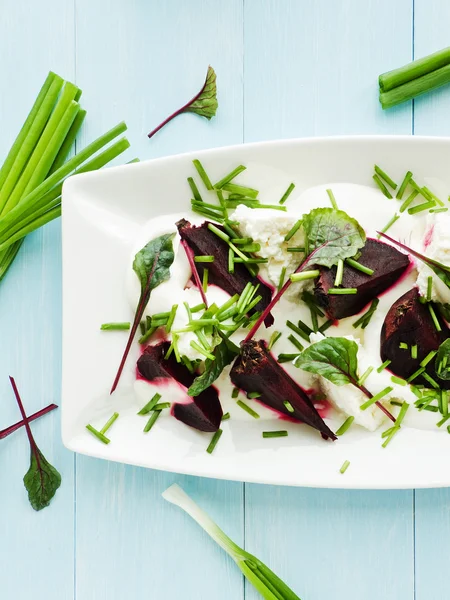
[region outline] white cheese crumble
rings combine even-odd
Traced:
[[[423,243],[423,247],[419,250],[428,257],[446,265],[450,265],[450,217],[443,213],[434,214],[428,213],[427,217],[426,228]],[[432,276],[432,282],[431,299],[436,302],[446,303],[450,303],[450,290],[440,278],[424,263],[419,258],[417,261],[418,275],[417,282],[420,292],[423,296],[427,296],[428,277]]]

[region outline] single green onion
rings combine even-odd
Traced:
[[[301,352],[305,349],[304,348],[297,338],[291,334],[292,335],[289,335],[287,339]]]
[[[301,219],[297,221],[291,229],[286,235],[284,239],[286,242],[290,240],[300,228],[302,222]]]
[[[433,388],[438,389],[439,389],[439,385],[428,373],[424,372],[423,374],[422,372],[422,377],[427,381],[428,381]]]
[[[130,322],[112,322],[110,323],[105,323],[101,325],[100,329],[104,331],[116,330],[129,330],[130,328]]]
[[[231,183],[228,183],[224,185],[223,184],[222,189],[229,192],[242,194],[242,195],[252,199],[256,199],[258,195],[259,191],[255,189]]]
[[[276,331],[271,335],[267,348],[270,351],[273,347],[274,345],[281,336],[283,334],[280,332]]]
[[[234,387],[232,391],[232,398],[234,398],[234,399],[238,397],[239,393],[239,388]]]
[[[329,319],[321,325],[318,329],[319,332],[323,334],[326,330],[334,324],[334,321],[331,319]]]
[[[438,351],[430,351],[426,357],[420,362],[420,366],[422,367],[426,367],[431,360],[436,356],[437,352]]]
[[[440,332],[442,331],[442,327],[441,326],[431,303],[428,304],[428,309],[432,318],[434,324],[437,331]]]
[[[188,176],[187,180],[192,192],[195,199],[196,200],[200,202],[203,202],[203,200],[198,189],[196,184],[193,178]]]
[[[393,226],[396,221],[400,218],[398,214],[395,214],[392,218],[387,224],[381,231],[377,236],[378,240],[379,239],[381,238],[381,233],[385,233]]]
[[[195,256],[194,258],[194,262],[201,263],[210,263],[214,262],[214,256],[210,255],[203,255],[201,256]]]
[[[406,382],[410,383],[419,376],[425,371],[425,367],[421,367],[408,378],[407,378]]]
[[[342,283],[343,278],[344,262],[341,258],[338,261],[335,280],[334,285],[337,289]]]
[[[208,270],[206,267],[203,271],[202,288],[204,293],[208,292],[207,291],[208,283]]]
[[[397,184],[387,175],[385,171],[384,171],[377,165],[375,165],[374,168],[376,174],[386,183],[392,188],[395,190],[397,188]]]
[[[413,359],[417,359],[418,353],[417,354],[418,347],[417,345],[413,345],[412,347],[411,345],[411,358]]]
[[[399,406],[399,407],[403,406],[403,401],[399,401],[394,399],[395,400],[390,400],[390,404],[394,406]]]
[[[391,386],[388,386],[361,405],[360,408],[361,410],[365,410],[369,407],[375,403],[379,401],[385,396],[394,390]]]
[[[353,416],[349,416],[338,429],[336,432],[336,435],[339,436],[343,435],[349,429],[353,422],[355,417]]]
[[[358,385],[362,386],[366,380],[368,376],[372,373],[374,367],[370,366],[358,380]]]
[[[418,190],[413,190],[406,200],[403,202],[399,209],[400,213],[403,213],[411,204],[419,194]]]
[[[110,439],[105,436],[93,427],[93,426],[89,424],[85,426],[88,431],[89,431],[102,442],[105,444],[109,444],[110,443]]]
[[[211,454],[215,448],[223,432],[223,430],[219,428],[214,434],[206,450],[207,453]]]
[[[225,421],[230,419],[230,413],[228,412],[226,413],[222,416],[222,417],[221,421]]]
[[[161,411],[154,411],[150,417],[147,423],[144,428],[143,433],[148,433],[152,428],[159,417],[161,413]]]
[[[250,407],[242,401],[240,400],[239,399],[236,403],[236,404],[254,418],[257,419],[261,418],[259,417],[261,416],[257,413]]]
[[[374,270],[369,268],[354,260],[350,258],[346,259],[346,263],[350,266],[368,275],[373,275],[374,271]]]
[[[412,177],[412,172],[408,171],[405,176],[398,190],[396,197],[398,200],[402,199],[404,193]]]
[[[106,433],[117,419],[119,417],[119,413],[115,412],[113,414],[100,431],[100,434],[103,435]]]
[[[191,313],[195,313],[199,312],[204,309],[205,309],[205,305],[203,302],[193,307],[191,307]]]
[[[277,362],[279,363],[290,362],[297,358],[299,355],[298,353],[292,354],[284,353],[280,353],[277,358]]]
[[[207,190],[212,190],[213,186],[204,168],[201,163],[198,159],[193,160],[194,165]]]
[[[327,189],[326,191],[328,195],[329,199],[333,209],[338,210],[338,206],[333,193],[331,189]]]
[[[302,323],[302,327],[300,327],[300,320],[299,322],[299,326],[295,325],[294,323],[287,319],[286,323],[287,327],[288,327],[293,331],[299,335],[307,342],[309,342],[310,338],[309,337],[312,332],[313,334],[313,330],[311,329],[306,325]]]
[[[353,323],[354,328],[361,326],[362,329],[365,329],[369,323],[373,315],[377,308],[379,303],[379,299],[375,298],[372,302],[368,310],[358,320]]]
[[[299,273],[295,273],[291,275],[290,274],[290,278],[291,282],[299,282],[307,280],[316,278],[320,275],[320,271],[318,270],[310,270]]]
[[[399,345],[399,349],[409,350],[408,349],[409,347],[407,343],[403,342],[400,342]]]
[[[408,213],[411,215],[416,214],[425,210],[427,210],[434,207],[436,203],[434,202],[436,201],[428,201],[426,202],[418,205],[408,209]]]
[[[402,386],[406,386],[407,384],[407,382],[403,379],[395,376],[391,376],[391,380],[393,383],[398,384]]]
[[[171,406],[170,402],[157,403],[153,410],[156,411],[161,411],[171,407],[169,406]],[[185,361],[186,360],[181,361],[186,364]],[[187,358],[183,356],[182,358],[185,359]]]
[[[393,197],[388,189],[378,175],[374,174],[373,179],[376,183],[385,197],[389,199],[392,199]]]
[[[381,364],[380,367],[377,368],[377,372],[380,373],[391,364],[391,360],[387,360]]]
[[[295,183],[291,183],[279,201],[279,204],[282,205],[285,203],[289,196],[291,194],[295,187]]]
[[[141,415],[146,415],[151,411],[152,411],[157,404],[161,397],[161,394],[157,393],[155,393],[151,400],[136,414]]]
[[[228,272],[232,274],[234,273],[234,253],[232,249],[230,248],[229,247],[228,256]]]
[[[262,437],[265,438],[272,438],[287,437],[288,435],[288,431],[286,430],[281,430],[277,431],[263,431],[262,433]]]
[[[166,331],[168,334],[171,330],[176,314],[178,308],[178,304],[174,304],[171,309],[169,317],[167,321],[166,327]]]
[[[345,473],[348,468],[350,464],[350,461],[346,460],[343,464],[340,469],[340,473],[343,474]]]
[[[327,293],[331,295],[352,295],[357,294],[357,288],[329,288],[328,292]]]
[[[285,407],[288,411],[288,412],[293,413],[295,410],[291,403],[287,400],[284,400],[283,403]]]
[[[437,424],[437,427],[440,427],[448,421],[449,418],[450,420],[450,414],[446,414]]]
[[[214,183],[214,188],[217,189],[221,189],[238,175],[246,169],[245,165],[240,165],[234,169],[223,178],[215,184]]]
[[[258,392],[250,392],[248,393],[247,394],[247,398],[250,399],[260,398],[262,394]]]
[[[305,252],[305,248],[303,247],[289,247],[285,250],[288,252],[295,253],[303,253]]]
[[[277,288],[278,293],[282,288],[284,283],[284,282],[286,274],[286,267],[283,267],[281,271],[279,282]]]

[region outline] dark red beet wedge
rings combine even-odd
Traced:
[[[248,282],[259,286],[257,294],[262,296],[261,301],[257,304],[252,312],[263,311],[270,302],[272,294],[271,289],[258,278],[251,275],[242,263],[235,263],[234,273],[230,274],[228,270],[228,258],[229,248],[227,243],[208,229],[208,221],[199,226],[194,226],[183,218],[176,224],[181,237],[197,256],[204,255],[211,255],[215,257],[213,263],[196,263],[198,274],[203,277],[204,268],[208,268],[208,279],[209,283],[216,285],[231,295],[241,294]],[[270,313],[265,320],[266,327],[272,326],[274,319]],[[220,229],[220,225],[215,225]]]
[[[358,262],[374,271],[373,275],[368,275],[344,263],[342,287],[347,288],[357,288],[357,294],[349,295],[328,295],[328,290],[334,287],[337,267],[328,268],[320,267],[320,275],[316,283],[314,293],[319,305],[324,308],[329,319],[340,319],[357,314],[378,295],[386,290],[397,281],[406,270],[410,263],[408,256],[400,252],[392,246],[374,239],[367,239],[365,246],[361,249],[361,255]]]
[[[197,375],[191,373],[184,364],[177,362],[173,352],[166,361],[164,357],[170,345],[167,341],[153,346],[148,346],[137,362],[138,371],[145,380],[152,381],[159,379],[173,379],[188,389]],[[192,402],[185,404],[173,404],[173,415],[179,420],[188,425],[201,431],[214,432],[219,428],[223,413],[217,390],[211,386],[192,399]]]
[[[327,426],[318,413],[312,402],[303,390],[286,372],[275,360],[267,350],[265,342],[251,340],[242,344],[241,353],[233,365],[230,375],[232,383],[247,392],[257,392],[261,394],[260,401],[285,415],[303,422],[318,430],[323,437],[335,440],[336,436]],[[293,406],[294,412],[289,412],[284,404],[286,400]]]
[[[400,297],[391,307],[387,314],[382,328],[380,341],[381,345],[380,353],[382,361],[390,360],[389,370],[398,376],[407,379],[420,368],[420,363],[432,350],[437,350],[440,344],[450,336],[450,331],[436,309],[435,312],[443,331],[437,331],[427,306],[419,301],[419,293],[417,288],[413,288]],[[445,381],[437,378],[433,359],[426,367],[426,372],[444,388],[450,388],[450,381]],[[431,386],[424,378],[420,376],[414,379],[414,383]],[[417,359],[411,358],[411,350],[412,345],[417,345]],[[400,349],[400,343],[408,344],[408,349]]]

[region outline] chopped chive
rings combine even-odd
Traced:
[[[287,319],[286,323],[287,327],[288,327],[293,331],[302,337],[305,341],[309,342],[309,335],[314,332],[306,325],[302,323],[304,327],[300,327],[300,320],[299,322],[299,326],[295,325],[294,323]]]
[[[263,431],[262,433],[262,437],[265,438],[270,438],[287,437],[288,435],[288,431],[286,430],[281,430],[277,431]]]
[[[268,258],[244,258],[246,259],[240,258],[235,258],[234,261],[235,263],[256,264],[264,264],[268,262]]]
[[[224,304],[220,306],[216,314],[216,318],[219,318],[220,315],[225,312],[230,308],[237,302],[239,298],[239,294],[235,294],[229,298]]]
[[[234,273],[234,253],[232,249],[230,248],[229,247],[228,256],[228,272],[232,274]]]
[[[408,384],[409,383],[410,383],[425,371],[425,367],[421,367],[406,380]]]
[[[136,414],[141,415],[145,415],[152,411],[160,399],[161,398],[161,394],[157,393],[155,393],[151,400]]]
[[[419,400],[421,401],[416,401],[415,404],[418,407],[419,411],[426,410],[432,402],[436,399],[435,396],[426,396],[423,398]],[[431,407],[432,409],[436,408],[436,412],[437,411],[437,407]]]
[[[203,201],[194,179],[192,177],[188,177],[187,179],[195,200],[202,202]]]
[[[152,336],[158,328],[158,327],[154,326],[156,327],[151,327],[145,331],[145,333],[139,338],[138,343],[142,345],[146,343]]]
[[[447,390],[442,389],[440,392],[441,408],[441,413],[445,416],[449,415],[448,414],[448,394]]]
[[[390,404],[395,406],[399,406],[399,407],[403,406],[403,401],[399,401],[394,399],[395,400],[390,400]]]
[[[401,200],[405,191],[407,186],[408,186],[409,182],[412,177],[412,172],[408,171],[405,176],[398,190],[396,197],[397,199]]]
[[[149,317],[146,318],[150,318],[150,325],[153,320],[165,320],[166,323],[170,315],[170,311],[168,312],[155,313],[151,318]],[[147,323],[147,326],[149,326],[149,323]]]
[[[354,328],[361,326],[362,329],[365,329],[369,323],[373,315],[377,308],[379,303],[379,299],[375,298],[372,302],[369,308],[358,320],[353,323]]]
[[[418,355],[417,351],[418,349],[417,343],[416,345],[411,345],[411,358],[413,359],[417,359]]]
[[[350,461],[346,460],[343,464],[340,469],[340,473],[343,474],[345,473],[348,468],[350,464]]]
[[[115,421],[116,421],[119,416],[119,413],[115,412],[113,414],[100,431],[100,434],[104,435],[110,428]]]
[[[448,421],[449,418],[450,420],[450,414],[446,414],[437,424],[437,427],[440,427]]]
[[[171,309],[170,314],[168,318],[167,323],[165,327],[167,333],[170,333],[176,314],[178,308],[178,304],[174,304]]]
[[[339,436],[343,435],[349,429],[352,424],[354,420],[354,416],[349,416],[338,429],[336,432],[336,435]]]
[[[352,295],[357,294],[357,288],[329,288],[328,293],[328,294],[333,295]]]
[[[291,194],[295,187],[295,183],[291,183],[279,201],[279,204],[283,205],[285,203],[289,196]]]
[[[420,389],[419,389],[415,386],[411,385],[410,388],[411,390],[418,399],[422,398],[422,393]]]
[[[93,427],[93,426],[89,424],[85,426],[87,430],[88,430],[102,442],[105,444],[109,444],[110,443],[110,439],[105,436]]]
[[[353,259],[349,258],[350,259],[346,259],[346,263],[350,266],[368,275],[373,275],[374,271],[374,270],[369,268],[365,266]]]
[[[420,362],[420,366],[423,367],[425,367],[434,357],[437,353],[437,351],[430,351],[426,357]]]
[[[445,206],[441,199],[436,196],[428,187],[424,186],[422,189],[423,196],[424,195],[426,194],[427,199],[432,200],[433,200],[441,207]]]
[[[383,182],[378,175],[374,174],[373,179],[376,183],[385,197],[389,198],[387,199],[392,199],[393,197],[390,192],[384,184]]]
[[[181,357],[179,352],[178,343],[178,339],[179,339],[177,334],[173,333],[172,335],[172,339],[173,349],[176,359],[176,360],[179,364],[181,361]]]
[[[337,289],[342,283],[343,277],[344,261],[341,259],[338,260],[336,275],[334,283],[334,285]]]
[[[281,336],[283,334],[280,332],[276,331],[271,335],[267,348],[270,351]]]
[[[201,354],[212,361],[215,360],[215,356],[209,352],[207,351],[194,340],[190,341],[190,346],[196,350]]]
[[[399,345],[399,349],[403,349],[408,350],[408,344],[404,342],[400,342]]]
[[[406,200],[403,202],[399,209],[400,213],[402,213],[408,208],[418,195],[420,193],[416,190],[413,190]]]
[[[428,306],[429,311],[436,329],[439,332],[443,331],[442,330],[441,326],[434,310],[432,306],[433,305],[429,303]]]
[[[208,229],[224,241],[228,243],[230,240],[230,236],[214,225],[210,223],[208,225]]]
[[[172,341],[164,357],[164,360],[167,360],[171,355],[174,350],[174,346],[173,341]]]
[[[247,237],[243,238],[235,238],[233,239],[233,243],[237,245],[243,245],[250,244],[254,241],[253,240],[251,237]]]
[[[406,386],[407,384],[407,382],[403,379],[395,376],[391,376],[391,380],[393,383],[398,384],[402,386]]]
[[[410,405],[406,402],[403,402],[400,410],[395,422],[395,428],[399,428],[401,424]]]
[[[292,354],[284,353],[280,353],[277,358],[277,362],[281,364],[281,363],[293,361],[295,359],[299,356],[299,353],[290,353]]]
[[[322,311],[317,305],[314,295],[309,292],[305,291],[302,294],[302,298],[303,302],[307,305],[311,312],[315,312],[317,316],[324,317],[324,313]]]
[[[194,208],[194,207],[200,210],[204,210],[205,209],[214,213],[218,213],[217,216],[222,217],[223,217],[223,208],[214,204],[207,203],[203,201],[200,201],[195,199],[191,199],[191,207]]]
[[[245,261],[249,261],[249,257],[247,256],[237,247],[230,241],[228,243],[230,248],[241,258]]]
[[[191,361],[184,355],[182,355],[181,358],[182,361],[191,374],[194,374],[194,368]],[[160,406],[161,405],[157,405],[155,408],[155,410],[159,409],[156,407]]]
[[[203,166],[199,160],[194,158],[193,163],[194,165],[207,190],[212,190],[213,186]]]
[[[192,206],[192,211],[198,214],[207,219],[216,221],[217,223],[222,224],[224,223],[222,216],[209,210],[195,206]]]
[[[432,276],[428,276],[427,281],[427,289],[426,298],[428,302],[430,302],[432,297],[432,292],[433,280]]]
[[[158,403],[154,408],[153,410],[157,411],[161,411],[165,409],[170,408],[171,405],[170,402],[161,402],[163,403]]]
[[[303,253],[305,252],[305,248],[303,247],[289,247],[285,250],[288,252],[295,253]]]
[[[323,334],[327,329],[333,325],[334,321],[331,319],[329,319],[318,328],[318,331]]]
[[[287,400],[284,400],[283,403],[285,407],[288,411],[288,412],[293,413],[295,409],[294,408],[291,403]]]
[[[428,211],[431,213],[436,213],[447,212],[448,210],[448,208],[444,207],[440,208],[433,208]]]
[[[368,376],[372,373],[374,367],[370,366],[358,380],[358,385],[362,386],[366,380]]]
[[[236,403],[238,406],[244,410],[254,418],[256,419],[260,418],[260,415],[257,413],[250,407],[242,401],[240,400],[239,399]]]
[[[389,386],[385,388],[382,391],[375,395],[360,406],[360,410],[365,410],[372,405],[380,400],[385,396],[394,390],[391,386]]]
[[[290,240],[295,234],[299,229],[301,225],[301,219],[297,221],[291,229],[286,235],[284,239],[286,242]]]
[[[424,407],[424,410],[431,412],[438,412],[438,410],[439,410],[437,406],[428,406]]]
[[[434,207],[436,204],[434,200],[431,200],[418,205],[408,209],[408,213],[411,215],[416,214],[425,210],[427,210]]]
[[[124,330],[129,330],[130,328],[130,322],[112,322],[110,323],[105,323],[101,325],[100,329],[104,331],[117,330],[115,331]]]
[[[422,375],[423,378],[428,382],[429,382],[432,387],[436,389],[439,389],[439,385],[428,373],[424,372]]]
[[[161,411],[154,411],[150,417],[147,423],[144,428],[144,433],[148,433],[152,428],[156,421],[159,417],[161,413]]]
[[[389,434],[387,434],[386,439],[382,445],[383,448],[386,448],[387,446],[393,438],[400,428],[394,426],[389,430]]]
[[[194,306],[195,307],[191,307],[191,313],[195,313],[199,312],[204,309],[205,309],[205,305],[203,302],[199,304]]]
[[[207,292],[208,282],[208,269],[206,268],[205,267],[203,271],[202,286],[203,292],[205,293]]]
[[[142,320],[139,324],[139,326],[141,334],[145,334],[146,330],[146,323],[143,321]]]
[[[252,282],[248,282],[241,293],[241,294],[237,302],[237,304],[238,312],[242,312],[244,308],[249,301],[250,296],[252,293],[253,287],[251,283]]]
[[[232,391],[232,398],[234,398],[234,399],[238,397],[239,393],[239,389],[235,387],[234,387]]]
[[[228,183],[224,185],[223,184],[222,189],[226,191],[231,192],[242,194],[242,195],[252,199],[256,199],[258,195],[259,191],[255,189],[235,184],[231,183]]]
[[[395,214],[394,216],[381,231],[377,236],[378,239],[382,238],[381,237],[381,233],[386,233],[395,222],[400,218],[398,214]]]
[[[227,233],[233,240],[234,243],[234,240],[237,236],[236,232],[234,230],[231,225],[236,222],[233,221],[233,222],[229,220],[225,220],[223,224],[223,226]]]
[[[215,184],[214,183],[214,188],[217,189],[221,189],[247,168],[243,165],[240,165],[234,169],[224,177]]]
[[[210,263],[214,262],[214,256],[210,255],[204,255],[202,256],[195,256],[194,258],[194,262],[201,263]]]
[[[252,243],[245,245],[241,246],[241,250],[244,252],[252,253],[256,253],[260,251],[262,246],[258,243]],[[234,244],[234,239],[233,242]]]
[[[380,373],[391,364],[391,360],[387,360],[381,364],[380,367],[377,368],[377,372]]]
[[[305,349],[304,348],[297,338],[291,334],[292,335],[289,335],[287,339],[301,352]]]
[[[222,416],[222,417],[221,421],[225,421],[230,419],[230,413],[228,412],[226,413]]]
[[[247,313],[251,311],[262,299],[262,296],[259,295],[251,301],[245,308],[245,313]]]
[[[279,282],[277,287],[277,291],[279,292],[283,286],[285,278],[286,272],[286,267],[283,267],[281,271]]]
[[[331,189],[327,189],[326,191],[328,195],[330,202],[332,206],[335,210],[338,210],[338,206],[333,193]]]
[[[375,165],[374,169],[376,174],[385,182],[392,188],[395,190],[397,188],[397,184],[387,175],[385,171],[384,171],[377,165]]]
[[[206,450],[207,453],[211,454],[215,448],[223,432],[223,430],[219,428],[214,434]]]
[[[247,393],[247,398],[249,399],[253,399],[261,397],[262,394],[258,392],[251,392]]]
[[[395,429],[395,426],[393,426],[389,428],[382,432],[381,436],[382,438],[386,438],[386,437],[390,436]],[[392,402],[391,403],[392,405]]]
[[[320,271],[318,270],[310,270],[299,273],[295,273],[291,275],[290,274],[290,278],[291,282],[299,282],[307,280],[316,278],[320,275]]]
[[[188,322],[191,323],[193,319],[192,318],[192,313],[189,305],[185,300],[183,303],[185,307],[188,317]]]

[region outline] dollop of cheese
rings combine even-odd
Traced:
[[[426,229],[423,241],[423,247],[419,250],[430,258],[446,265],[450,265],[450,217],[443,213],[428,213],[426,223]],[[450,290],[440,278],[422,261],[418,259],[417,263],[418,273],[417,284],[422,295],[427,296],[428,279],[431,275],[432,279],[431,300],[445,304],[450,302]]]

